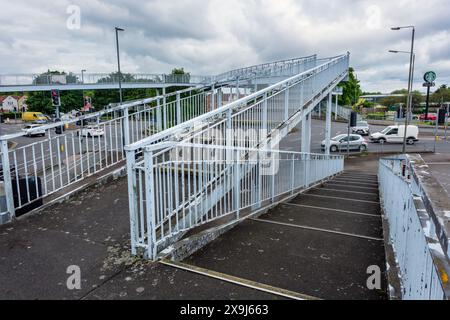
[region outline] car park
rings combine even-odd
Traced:
[[[101,127],[97,126],[87,126],[87,127],[80,129],[77,134],[80,136],[80,135],[84,137],[100,137],[104,136],[105,132],[104,131]]]
[[[342,134],[334,137],[330,140],[330,152],[334,152],[345,151],[350,150],[363,152],[368,150],[368,146],[367,142],[361,135],[353,134],[348,135],[346,134]],[[325,146],[326,141],[324,140],[321,145],[322,151],[325,151],[326,144]]]
[[[27,126],[26,124],[22,130],[28,137],[39,136],[45,136],[46,133],[44,129],[42,129],[42,126],[38,124],[28,124]]]
[[[380,132],[375,133],[370,136],[370,141],[380,143],[400,143],[404,141],[405,135],[405,125],[392,125],[394,126],[389,126]],[[418,141],[419,133],[419,128],[414,125],[408,125],[406,132],[406,141],[408,145],[414,145]]]
[[[370,135],[370,129],[369,125],[367,121],[358,121],[356,125],[356,126],[351,128],[352,132],[352,133],[362,135]]]

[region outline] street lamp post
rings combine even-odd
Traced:
[[[84,72],[86,72],[86,70],[84,69],[82,70],[81,71],[81,80],[83,86],[84,84]],[[84,88],[82,91],[82,97],[83,105],[82,103],[83,109],[85,105],[84,103],[85,99],[84,94]]]
[[[120,31],[124,31],[124,29],[117,27],[115,27],[116,41],[116,46],[117,58],[118,68],[119,94],[120,103],[122,104],[123,101],[122,92],[121,76],[120,61],[119,47],[118,32]]]
[[[403,144],[403,148],[402,153],[405,154],[406,152],[406,147],[407,131],[409,119],[412,109],[412,98],[413,76],[413,72],[415,60],[414,50],[415,28],[414,26],[404,26],[402,27],[393,27],[390,29],[395,31],[403,29],[412,29],[411,49],[409,53],[410,55],[409,80],[408,78],[408,92],[407,107],[405,121],[404,137]]]

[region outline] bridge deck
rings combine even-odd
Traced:
[[[378,265],[383,269],[385,264],[382,242],[371,238],[380,238],[381,234],[378,205],[370,202],[361,202],[367,209],[358,209],[371,215],[359,215],[343,211],[297,207],[291,204],[283,204],[260,218],[265,221],[248,221],[237,227],[185,261],[188,265],[197,265],[223,274],[224,279],[203,275],[176,267],[138,260],[130,256],[129,237],[129,223],[126,179],[120,179],[115,182],[95,189],[87,189],[69,202],[51,206],[42,213],[27,217],[9,225],[0,226],[0,299],[11,299],[206,299],[283,299],[282,295],[260,291],[260,284],[271,285],[275,291],[283,289],[320,298],[348,298],[375,299],[384,298],[383,292],[368,291],[365,287],[367,277],[366,270],[369,265]],[[346,210],[340,202],[348,200],[327,199],[311,196],[329,194],[335,197],[337,191],[346,199],[343,190],[353,190],[352,183],[346,181],[344,189],[333,182],[318,190],[312,190],[309,196],[300,196],[291,203],[303,204],[305,197],[312,198],[308,203],[323,207],[333,202],[339,210]],[[77,265],[81,267],[82,289],[71,291],[66,288],[67,277],[66,270],[69,265]],[[357,200],[371,201],[376,200],[376,190],[367,189]],[[243,281],[252,280],[253,286],[244,286],[229,282],[229,275],[238,277]],[[361,235],[369,238],[361,238],[307,228],[327,229],[331,231]],[[367,183],[373,183],[373,175],[365,179]],[[355,178],[344,174],[340,180]],[[371,161],[374,169],[377,162]]]

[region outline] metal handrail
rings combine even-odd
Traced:
[[[185,128],[212,117],[220,115],[227,111],[232,110],[255,100],[274,90],[305,78],[319,71],[323,70],[330,65],[349,58],[349,53],[339,56],[311,69],[267,87],[257,92],[244,97],[230,103],[222,107],[204,114],[181,124],[142,140],[124,147],[126,151],[137,150],[156,141],[160,141],[168,136],[171,136],[179,132]]]

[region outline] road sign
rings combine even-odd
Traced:
[[[437,76],[435,72],[433,71],[429,71],[425,73],[424,78],[425,82],[429,83],[433,83],[436,80]]]

